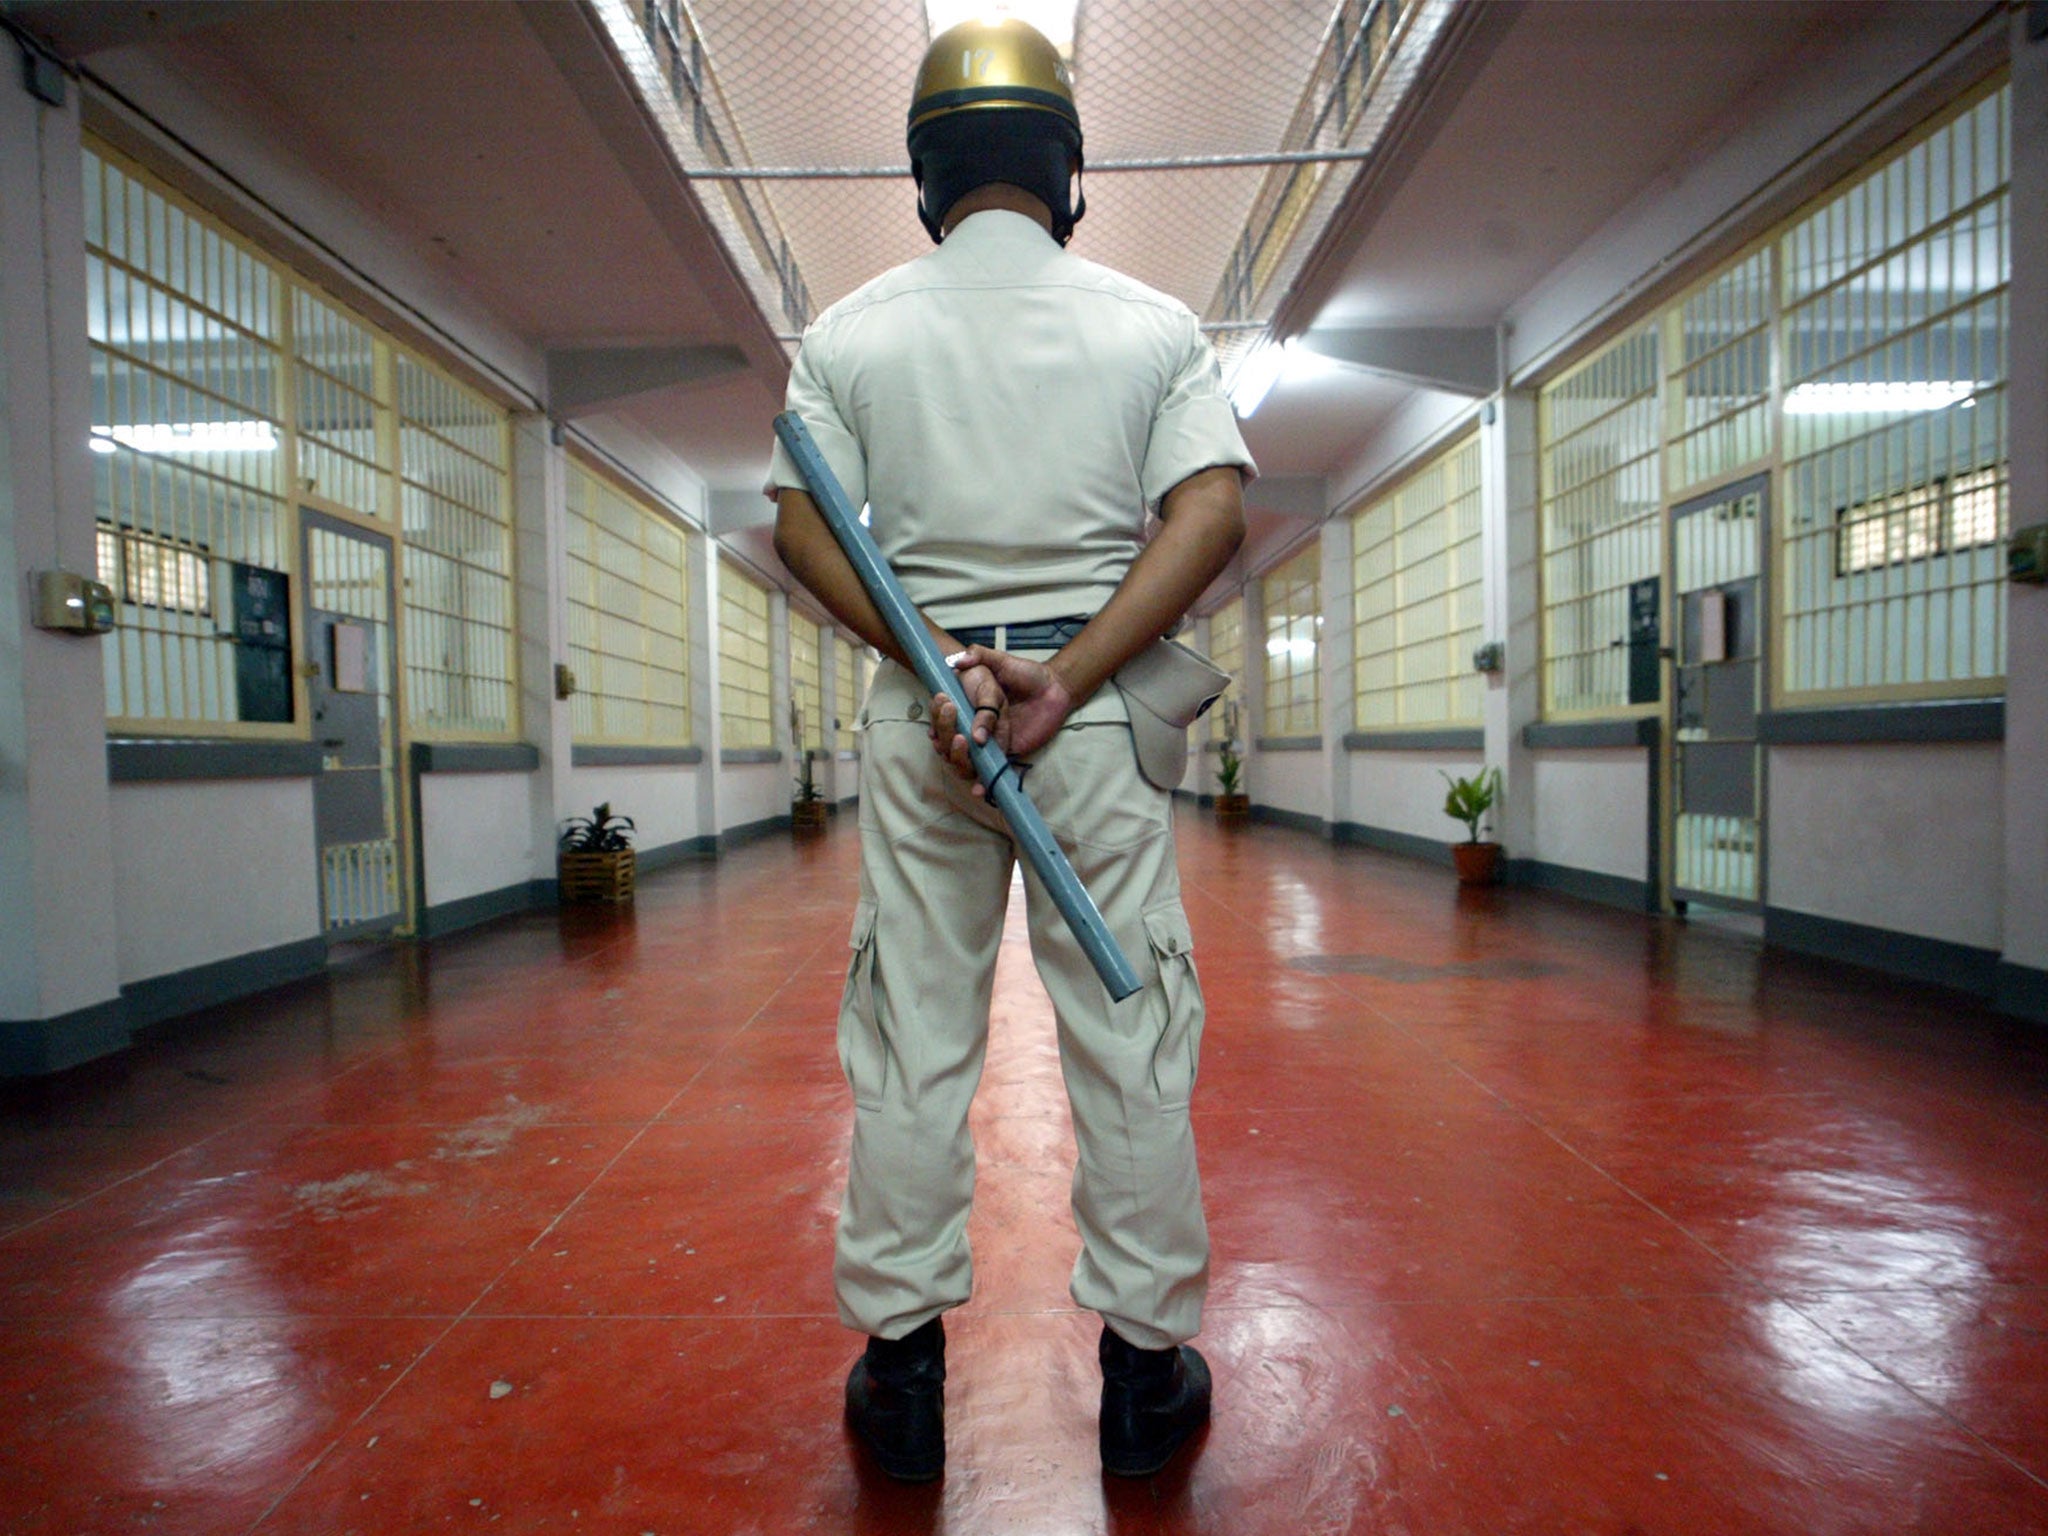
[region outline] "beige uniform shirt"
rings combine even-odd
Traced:
[[[787,408],[801,416],[855,506],[870,505],[870,531],[913,602],[944,627],[1023,622],[1095,613],[1108,601],[1142,546],[1146,512],[1188,475],[1222,464],[1256,472],[1222,388],[1217,361],[1187,306],[1128,278],[1068,253],[1031,219],[1002,209],[967,217],[933,252],[884,274],[823,312],[806,332],[788,387]],[[795,465],[777,444],[769,488],[804,488]]]

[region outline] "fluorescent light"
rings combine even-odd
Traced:
[[[88,446],[97,453],[112,453],[121,445],[144,453],[169,453],[274,451],[279,444],[272,423],[260,420],[240,421],[185,423],[147,423],[93,428]]]
[[[1227,385],[1232,407],[1241,419],[1250,419],[1287,369],[1297,347],[1292,340],[1282,345],[1263,338],[1240,358]]]
[[[1071,61],[1079,0],[925,0],[930,36],[935,37],[954,26],[970,20],[995,21],[1010,17],[1025,22],[1047,37],[1065,58]]]
[[[1266,646],[1267,655],[1275,657],[1286,656],[1302,660],[1311,659],[1315,654],[1316,642],[1310,638],[1276,636],[1268,640]]]
[[[1802,383],[1789,392],[1783,408],[1790,414],[1838,414],[1923,412],[1942,409],[1969,399],[1979,387],[1975,382],[1948,380]]]

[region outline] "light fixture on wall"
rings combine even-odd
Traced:
[[[1074,43],[1079,0],[925,0],[930,35],[934,37],[960,23],[972,20],[993,21],[1012,17],[1029,24],[1049,39],[1064,57],[1071,61]]]
[[[1232,370],[1226,386],[1233,409],[1241,419],[1250,419],[1289,367],[1299,349],[1294,339],[1281,344],[1263,337],[1239,358]]]
[[[1796,386],[1785,396],[1784,409],[1789,414],[1861,414],[1925,412],[1968,403],[1981,386],[1975,382],[1955,380],[1807,382]]]
[[[237,421],[184,423],[150,423],[92,427],[88,445],[94,452],[108,454],[123,446],[145,453],[249,452],[275,451],[279,443],[272,423],[261,420]]]

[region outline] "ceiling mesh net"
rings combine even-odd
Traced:
[[[1226,366],[1256,341],[1359,170],[1359,161],[1264,167],[1186,165],[1192,158],[1370,147],[1455,0],[1276,0],[1218,6],[1210,0],[1081,0],[1071,61],[1089,165],[1135,160],[1181,162],[1162,169],[1093,171],[1083,178],[1089,207],[1070,248],[1177,297],[1208,323]],[[595,0],[597,9],[686,169],[897,170],[890,178],[695,179],[695,189],[776,329],[791,342],[816,312],[888,268],[931,248],[916,214],[903,138],[910,88],[929,39],[921,0],[862,0],[795,7],[755,0]]]

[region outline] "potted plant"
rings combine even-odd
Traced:
[[[1467,841],[1453,845],[1454,862],[1461,882],[1478,885],[1494,883],[1498,877],[1502,848],[1498,842],[1480,840],[1480,824],[1499,800],[1501,789],[1499,770],[1483,768],[1476,776],[1458,778],[1442,773],[1450,787],[1444,807],[1446,814],[1464,824],[1469,832]]]
[[[568,818],[559,837],[558,862],[558,889],[562,902],[593,900],[620,903],[633,898],[636,862],[631,840],[636,828],[631,818],[612,814],[608,802],[595,806],[592,816]]]
[[[813,753],[803,744],[803,711],[794,699],[790,705],[791,740],[800,768],[795,779],[791,813],[793,830],[799,832],[823,829],[826,824],[827,808],[822,791],[815,781],[813,769]]]
[[[1239,711],[1236,701],[1229,701],[1224,708],[1224,735],[1218,747],[1218,793],[1214,804],[1219,822],[1234,825],[1248,819],[1249,797],[1241,788],[1243,761],[1238,735]]]

